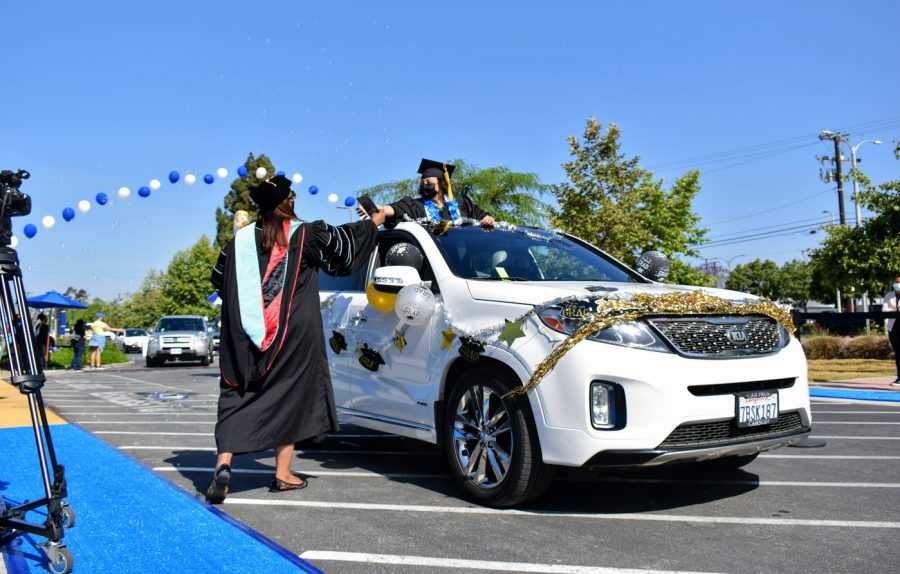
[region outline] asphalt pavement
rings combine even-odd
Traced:
[[[258,534],[257,543],[277,548],[326,572],[789,572],[894,572],[900,559],[900,394],[889,378],[813,385],[814,436],[801,447],[766,452],[742,471],[722,475],[699,465],[616,473],[588,480],[561,476],[541,500],[521,508],[500,510],[477,506],[465,500],[449,478],[442,452],[436,447],[392,435],[371,432],[348,424],[322,443],[302,445],[294,468],[311,483],[309,489],[276,495],[267,491],[275,463],[270,452],[236,457],[232,492],[224,504],[206,514],[228,518]],[[186,366],[149,369],[133,365],[80,373],[50,372],[43,394],[48,406],[84,434],[113,447],[110,451],[135,462],[158,481],[173,485],[191,508],[210,508],[201,497],[213,473],[217,369]],[[97,549],[78,546],[77,529],[104,527],[82,521],[66,535],[76,559]],[[172,564],[149,560],[138,571],[167,573]],[[91,455],[58,447],[62,462]],[[858,392],[865,398],[815,396],[825,391]],[[196,559],[201,563],[212,549],[198,545]],[[96,489],[110,488],[108,482],[96,482]],[[0,484],[14,480],[0,472]],[[137,493],[139,504],[154,505]],[[140,548],[129,548],[133,556],[140,557]],[[189,559],[182,569],[193,571]]]

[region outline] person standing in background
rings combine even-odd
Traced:
[[[82,369],[83,359],[85,347],[85,341],[86,333],[84,321],[80,318],[74,326],[72,338],[72,345],[74,352],[73,360],[70,365],[70,369],[76,371],[81,371]]]
[[[93,368],[100,368],[102,363],[101,358],[106,342],[106,338],[105,333],[110,330],[109,326],[101,320],[105,317],[105,313],[96,313],[95,320],[91,325],[92,335],[89,342],[90,352],[90,366]]]
[[[42,370],[46,367],[48,358],[49,348],[49,327],[45,313],[40,313],[37,317],[38,322],[35,328],[35,351],[38,365]]]
[[[900,386],[900,321],[893,318],[886,319],[886,329],[889,340],[894,353],[894,357],[896,365],[897,377],[891,386]],[[900,310],[900,274],[893,279],[892,290],[885,294],[882,303],[882,311],[887,312],[895,312]]]

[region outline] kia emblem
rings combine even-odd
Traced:
[[[728,340],[737,345],[742,345],[747,343],[749,339],[747,332],[739,328],[735,328],[730,330],[725,334]]]

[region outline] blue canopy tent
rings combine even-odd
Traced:
[[[27,298],[26,301],[27,306],[38,309],[57,308],[73,308],[86,309],[87,305],[64,296],[56,291],[51,290],[43,294]],[[60,331],[64,330],[65,319],[61,312],[59,320],[59,325]],[[51,332],[55,332],[53,326],[51,321]]]

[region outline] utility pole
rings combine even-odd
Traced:
[[[834,144],[834,158],[822,157],[819,160],[832,160],[835,165],[835,176],[837,187],[839,206],[839,220],[841,225],[846,225],[846,220],[843,195],[842,163],[841,144],[844,140],[844,135],[840,133],[836,133],[826,130],[819,134],[819,139],[823,141],[826,140],[832,140]]]

